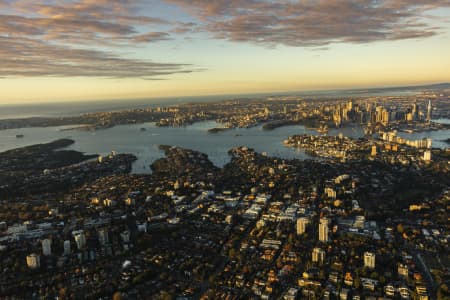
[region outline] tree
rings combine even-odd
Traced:
[[[354,286],[357,290],[360,286],[361,282],[359,276],[357,276],[354,280]]]
[[[372,272],[370,275],[371,278],[374,279],[378,279],[378,273],[376,272]]]

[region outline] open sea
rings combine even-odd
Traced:
[[[380,96],[405,96],[417,94],[418,90],[402,89],[394,91],[378,90],[374,89],[364,90],[355,90],[333,90],[315,91],[293,92],[254,94],[224,95],[201,96],[189,97],[179,97],[152,99],[102,100],[76,102],[71,101],[51,103],[23,104],[17,104],[13,103],[7,104],[0,104],[0,119],[28,118],[29,117],[51,117],[74,116],[86,113],[105,112],[142,108],[174,105],[186,103],[191,103],[208,102],[235,99],[260,99],[272,96],[295,96],[309,98],[309,99],[320,98],[351,97]]]

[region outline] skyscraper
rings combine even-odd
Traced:
[[[389,124],[390,118],[390,113],[389,111],[384,109],[382,112],[382,123],[385,125]]]
[[[429,100],[427,108],[427,112],[426,121],[429,122],[431,121],[432,113],[432,111],[431,100]]]
[[[320,219],[319,228],[319,241],[326,242],[328,241],[328,233],[329,229],[328,226],[328,222],[329,222],[327,218],[322,218]]]
[[[418,103],[414,103],[412,107],[412,112],[411,110],[413,121],[416,121],[418,118],[419,112],[419,108],[417,104]]]

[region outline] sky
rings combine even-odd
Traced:
[[[148,98],[272,92],[390,86],[450,82],[450,0],[277,0],[77,0],[0,0],[0,104]]]

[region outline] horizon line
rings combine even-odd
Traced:
[[[65,100],[46,101],[32,100],[19,101],[18,103],[4,103],[0,102],[0,106],[18,106],[34,104],[53,104],[74,103],[95,102],[97,103],[102,102],[123,101],[142,100],[146,100],[183,99],[196,97],[200,98],[215,97],[263,96],[288,96],[282,94],[294,94],[290,96],[303,96],[301,95],[294,95],[300,93],[313,93],[322,92],[345,91],[367,91],[379,89],[400,89],[413,88],[417,89],[443,85],[450,85],[450,81],[448,82],[439,82],[411,84],[397,85],[388,85],[372,86],[356,87],[344,88],[346,87],[330,88],[307,89],[303,90],[284,90],[264,92],[258,92],[254,93],[250,92],[244,92],[236,94],[221,93],[215,94],[199,94],[195,95],[173,96],[151,97],[153,96],[133,97],[123,97],[104,99]],[[225,100],[233,100],[231,99],[222,99]]]

